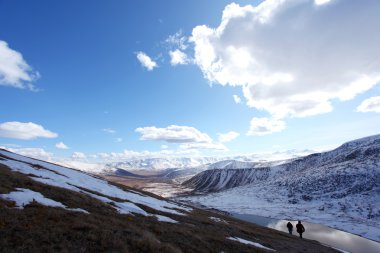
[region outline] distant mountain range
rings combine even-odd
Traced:
[[[234,161],[224,161],[221,169],[209,169],[200,173],[183,183],[187,187],[193,188],[196,192],[213,193],[202,196],[184,198],[187,200],[226,210],[238,210],[249,213],[281,218],[285,216],[296,218],[302,217],[315,222],[322,222],[355,232],[364,236],[380,241],[380,135],[375,135],[346,143],[331,151],[313,154],[278,164],[259,166],[255,163],[245,163]]]
[[[280,161],[295,158],[313,153],[312,150],[288,150],[280,152],[257,154],[233,156],[215,157],[174,157],[133,159],[124,161],[109,163],[105,164],[103,171],[111,172],[117,169],[121,169],[129,171],[141,171],[145,170],[150,171],[157,171],[171,169],[189,169],[193,168],[203,170],[218,168],[218,169],[230,166],[234,167],[245,166],[250,163],[258,165],[266,164],[273,161]],[[241,163],[241,166],[236,164]],[[235,165],[228,165],[232,163]]]

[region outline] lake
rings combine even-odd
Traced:
[[[301,221],[304,226],[306,231],[303,235],[303,237],[309,239],[318,241],[323,244],[336,248],[354,253],[380,253],[380,243],[349,233],[322,225],[306,222]],[[288,233],[286,225],[288,222],[288,220],[280,220],[254,215],[245,214],[231,213],[233,217],[263,226],[271,228]],[[296,230],[295,226],[297,223],[297,221],[290,221],[293,225],[293,236],[299,236]]]

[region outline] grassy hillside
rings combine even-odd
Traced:
[[[243,222],[221,214],[195,208],[185,215],[180,215],[161,211],[147,205],[135,204],[140,208],[153,215],[146,216],[134,213],[126,214],[121,214],[113,207],[118,199],[110,197],[112,203],[107,203],[83,193],[46,184],[36,181],[37,176],[33,174],[26,174],[18,172],[3,163],[3,161],[15,160],[1,153],[0,158],[0,194],[7,194],[21,188],[41,193],[44,197],[61,203],[68,208],[80,208],[88,212],[81,212],[73,211],[63,208],[46,206],[34,201],[22,207],[17,207],[15,202],[0,197],[0,252],[7,252],[272,252],[265,249],[231,240],[227,237],[236,237],[251,241],[280,252],[336,252],[335,250],[325,247],[314,241],[304,240],[270,229]],[[143,196],[149,196],[163,200],[157,196],[120,185],[116,185],[124,191],[135,192]],[[162,215],[178,222],[176,223],[159,221],[154,215]],[[48,168],[28,162],[27,166],[33,166],[38,170],[48,170]]]

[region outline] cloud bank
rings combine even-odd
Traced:
[[[366,1],[322,0],[317,1],[307,0],[267,0],[256,6],[240,6],[234,3],[225,7],[220,25],[216,28],[201,25],[194,28],[190,40],[194,44],[195,62],[207,80],[225,86],[240,86],[249,107],[268,112],[272,119],[252,119],[249,135],[258,135],[280,131],[285,128],[285,123],[280,120],[289,117],[305,117],[329,112],[333,109],[332,100],[346,101],[374,87],[380,80],[380,34],[377,30],[380,26],[380,1],[370,0]]]

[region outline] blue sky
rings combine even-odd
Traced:
[[[80,157],[112,152],[125,154],[124,158],[148,151],[147,155],[219,155],[242,154],[292,149],[317,149],[333,147],[351,139],[379,133],[380,120],[379,77],[379,35],[374,35],[380,19],[375,13],[380,9],[376,0],[360,5],[337,0],[327,1],[285,1],[282,5],[272,1],[235,1],[235,5],[228,1],[19,1],[2,0],[0,4],[0,39],[3,43],[0,55],[0,146],[21,150],[27,148],[39,149],[55,156]],[[137,58],[143,52],[156,66],[151,69]],[[173,63],[169,52],[182,52],[182,58]],[[356,8],[362,8],[362,14],[351,15]],[[240,104],[234,101],[233,94],[241,99]],[[22,55],[8,60],[7,55]],[[13,67],[19,72],[9,72]]]

